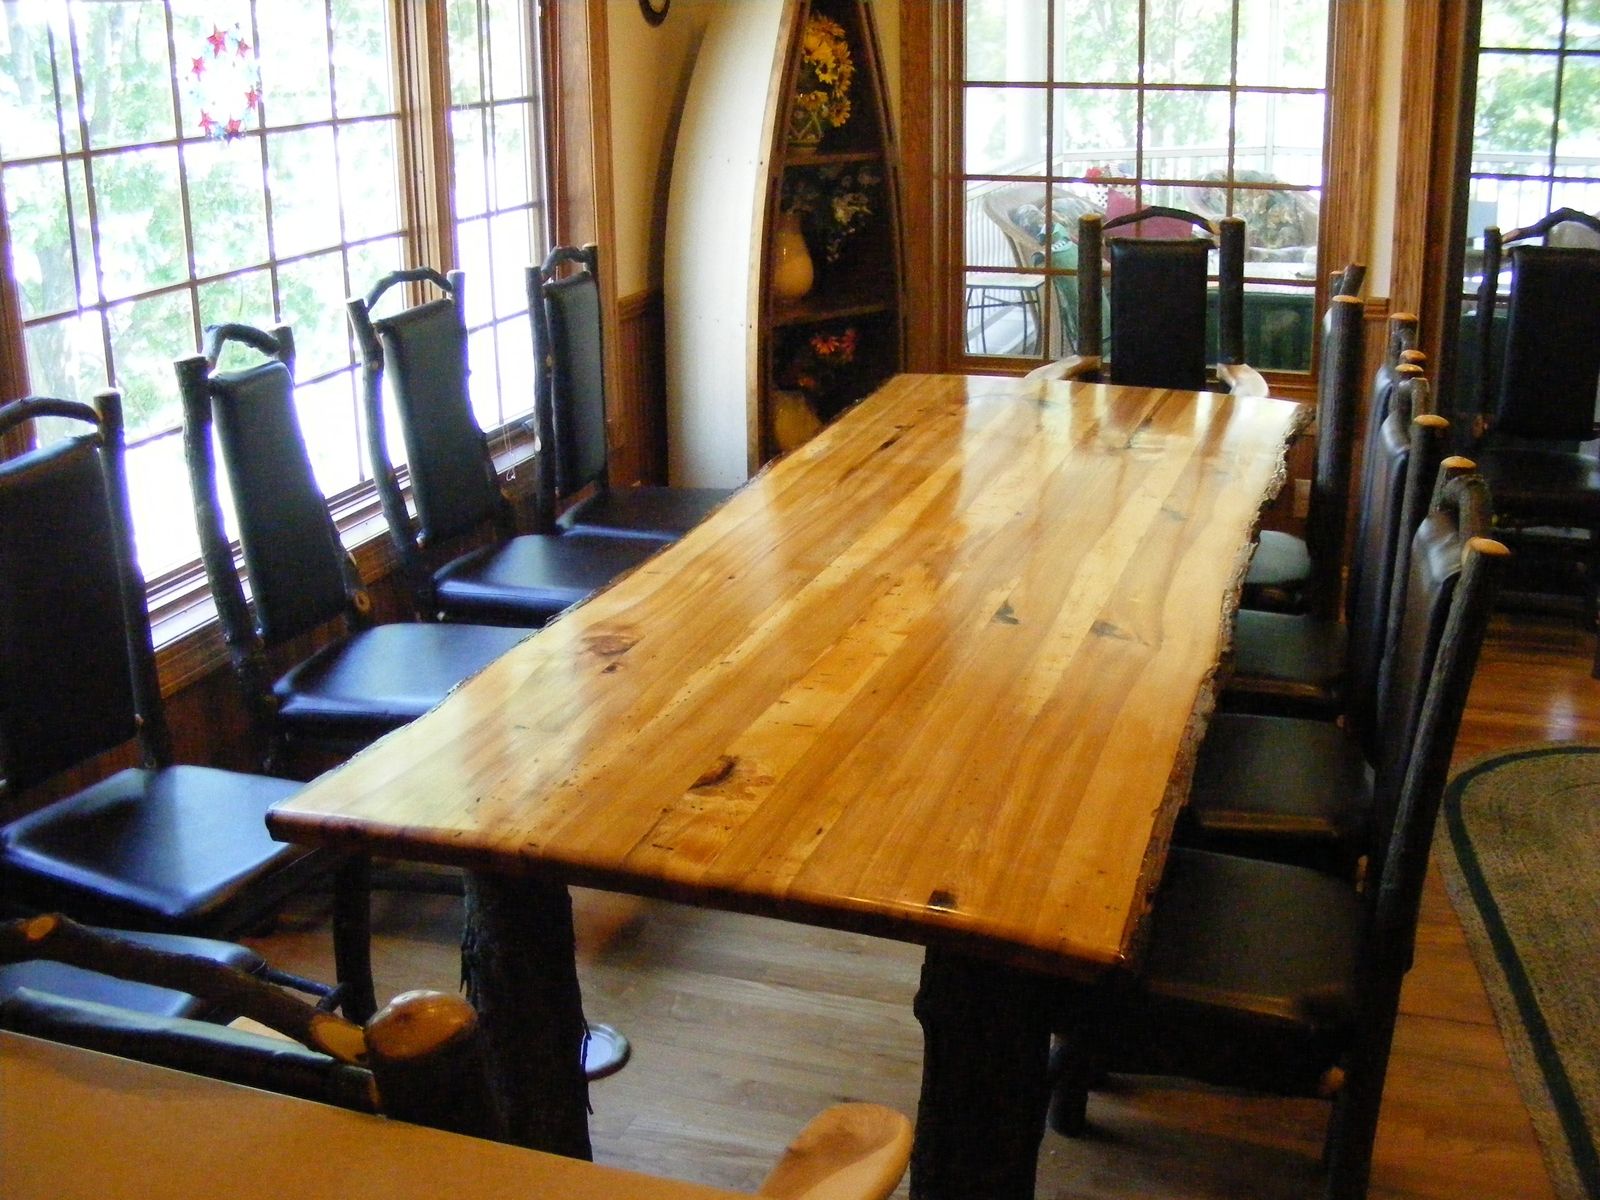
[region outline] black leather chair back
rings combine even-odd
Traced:
[[[91,424],[92,428],[0,464],[0,757],[7,788],[21,792],[88,758],[124,744],[148,727],[147,759],[165,755],[165,732],[158,703],[153,704],[154,670],[149,631],[121,490],[122,438],[120,396],[107,391],[94,406],[40,398],[21,399],[0,409],[0,433],[43,415]]]
[[[1206,239],[1149,239],[1110,238],[1111,269],[1110,300],[1111,347],[1110,378],[1112,383],[1202,391],[1206,382],[1207,356],[1206,350],[1207,266],[1211,242]]]
[[[604,352],[596,247],[557,247],[530,281],[530,309],[538,358],[546,367],[540,391],[548,403],[554,440],[555,482],[558,497],[570,496],[590,484],[605,485],[607,474],[606,403],[604,373]],[[557,274],[562,265],[575,264],[578,270],[566,275]]]
[[[384,366],[398,407],[421,538],[424,544],[463,535],[498,517],[502,500],[485,439],[473,413],[468,388],[468,336],[461,305],[462,272],[451,272],[452,295],[371,322],[382,346]]]
[[[1351,730],[1360,740],[1370,761],[1376,758],[1383,717],[1378,694],[1386,649],[1395,571],[1402,541],[1409,542],[1425,509],[1429,487],[1436,474],[1449,422],[1432,412],[1431,393],[1425,378],[1406,379],[1396,390],[1364,468],[1346,595],[1347,659],[1347,716]]]
[[[1511,281],[1504,360],[1490,426],[1501,435],[1561,441],[1582,441],[1594,437],[1596,396],[1600,383],[1600,249],[1519,244],[1510,250]]]
[[[1317,406],[1317,444],[1305,536],[1312,565],[1308,591],[1313,614],[1329,619],[1336,619],[1347,529],[1357,409],[1364,354],[1364,306],[1358,298],[1338,295],[1331,300],[1323,318]]]
[[[284,326],[270,334],[247,326],[228,325],[207,330],[206,353],[179,360],[177,368],[185,406],[185,448],[208,575],[229,642],[239,648],[256,638],[272,647],[342,616],[353,620],[365,614],[369,603],[317,483],[298,422],[294,398],[292,333]],[[221,508],[212,433],[214,428],[228,480],[256,617],[250,622],[236,575]],[[213,369],[226,344],[236,340],[269,356],[268,361],[239,371],[218,372]]]

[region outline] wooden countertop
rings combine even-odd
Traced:
[[[700,528],[506,655],[431,713],[321,778],[268,817],[276,836],[504,873],[533,872],[577,883],[923,941],[949,940],[1048,970],[1090,973],[1127,957],[1181,803],[1260,509],[1281,485],[1285,448],[1306,414],[1288,401],[1006,378],[904,375],[747,486]]]

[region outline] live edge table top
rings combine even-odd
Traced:
[[[927,943],[941,940],[1044,970],[1088,975],[1128,957],[1184,796],[1260,510],[1281,484],[1286,447],[1305,415],[1291,402],[1164,390],[981,377],[900,375],[808,444],[753,480],[688,536],[519,645],[425,716],[318,779],[268,817],[275,836],[502,874],[527,874]]]

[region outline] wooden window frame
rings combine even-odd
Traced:
[[[1026,364],[965,354],[964,349],[963,241],[961,185],[963,5],[953,0],[949,4],[901,4],[903,169],[902,203],[905,214],[908,312],[907,369],[942,372],[1016,372]],[[1324,273],[1348,262],[1367,261],[1373,206],[1373,164],[1381,7],[1366,0],[1331,0],[1331,34],[1319,249]],[[1275,393],[1296,398],[1314,396],[1315,348],[1312,374],[1268,372]],[[1320,301],[1326,284],[1319,278],[1316,291]]]

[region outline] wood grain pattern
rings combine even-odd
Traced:
[[[1257,513],[1280,482],[1284,449],[1303,414],[1282,400],[977,377],[901,376],[813,442],[754,481],[697,531],[505,656],[426,717],[369,749],[272,814],[278,837],[370,847],[380,853],[510,874],[522,873],[914,940],[982,944],[1015,962],[1056,970],[1097,969],[1126,958],[1186,783]]]

